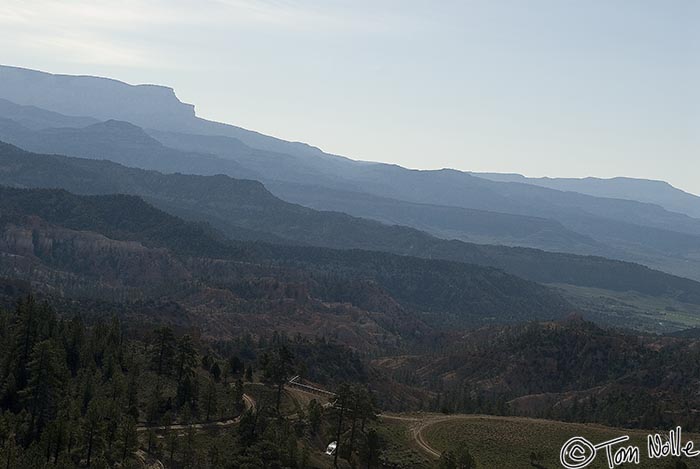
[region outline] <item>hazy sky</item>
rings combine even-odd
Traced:
[[[478,171],[519,172],[531,176],[629,176],[662,179],[700,195],[700,1],[692,0],[481,0],[477,1],[283,0],[119,0],[1,0],[0,5],[0,63],[50,71],[108,76],[132,83],[155,83],[173,86],[181,100],[195,104],[199,115],[291,140],[305,141],[330,152],[360,159],[393,162],[416,168],[450,167]]]

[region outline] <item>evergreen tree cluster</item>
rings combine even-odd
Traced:
[[[189,335],[176,336],[169,327],[155,330],[149,343],[128,339],[118,319],[87,325],[77,316],[71,319],[59,319],[48,304],[39,304],[30,296],[20,300],[13,311],[0,311],[0,468],[67,467],[128,467],[138,463],[136,450],[140,447],[140,434],[150,425],[184,424],[196,420],[208,421],[214,418],[233,418],[242,411],[243,384],[240,380],[244,364],[233,357],[227,361],[236,365],[233,375],[240,378],[232,382],[222,382],[222,363],[208,356],[200,360],[199,347]],[[156,447],[150,437],[146,445]]]

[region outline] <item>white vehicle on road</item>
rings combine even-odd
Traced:
[[[336,441],[332,441],[328,446],[325,452],[328,456],[334,455],[335,452],[337,447],[337,443]]]

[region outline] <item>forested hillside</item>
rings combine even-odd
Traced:
[[[539,282],[589,286],[618,291],[632,290],[655,296],[667,296],[691,303],[700,303],[700,283],[666,274],[635,264],[601,258],[552,253],[532,249],[479,245],[439,239],[406,227],[390,226],[333,212],[319,212],[281,201],[268,192],[260,183],[217,176],[166,175],[152,171],[129,168],[109,162],[28,153],[10,145],[0,144],[0,183],[18,187],[58,187],[81,194],[127,193],[138,195],[162,209],[190,220],[205,220],[230,238],[316,245],[337,248],[354,248],[436,259],[443,259],[499,268],[509,273]]]
[[[440,391],[433,403],[433,411],[517,415],[573,421],[597,422],[615,426],[647,428],[665,428],[672,425],[681,425],[690,432],[700,430],[700,421],[694,412],[686,411],[700,406],[694,383],[700,378],[700,370],[696,358],[700,345],[697,338],[684,339],[635,334],[617,330],[606,330],[577,318],[560,322],[484,328],[472,331],[460,337],[451,337],[437,353],[407,358],[390,358],[374,360],[374,364],[378,369],[405,384]],[[683,373],[678,371],[678,363],[683,363]]]
[[[2,263],[5,274],[40,282],[46,291],[73,291],[72,295],[119,298],[127,292],[137,298],[173,297],[189,292],[189,301],[195,301],[203,287],[214,288],[225,298],[224,291],[253,308],[262,300],[290,300],[290,307],[309,308],[318,312],[327,308],[324,303],[346,303],[377,314],[371,321],[383,321],[393,333],[410,335],[412,325],[429,319],[437,328],[459,323],[521,320],[530,317],[551,318],[570,313],[572,307],[550,289],[494,269],[454,262],[421,259],[367,251],[346,251],[307,247],[292,247],[270,244],[230,241],[222,238],[205,225],[189,223],[156,209],[134,196],[77,196],[61,190],[29,190],[0,188],[0,220],[5,228],[0,247],[13,256]]]
[[[512,1],[127,0],[0,0],[0,469],[700,469],[700,96],[699,79],[700,2]]]
[[[124,324],[115,317],[87,323],[81,318],[82,310],[65,317],[57,317],[50,304],[38,303],[30,296],[22,298],[14,309],[0,310],[0,463],[7,469],[59,468],[157,467],[200,468],[317,467],[324,441],[341,434],[347,443],[345,456],[372,467],[378,466],[381,446],[365,423],[375,418],[375,405],[364,381],[365,370],[351,352],[336,344],[276,334],[254,340],[248,335],[228,340],[225,346],[201,340],[195,330],[181,331],[166,327],[150,328],[137,323]],[[333,388],[351,414],[344,421],[333,408],[323,408],[316,399],[305,405],[280,391],[292,372],[313,378],[334,375]],[[303,362],[315,364],[313,370],[306,369]],[[346,372],[337,374],[337,366],[343,366]]]

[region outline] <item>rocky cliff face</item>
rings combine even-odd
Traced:
[[[57,271],[65,273],[70,272],[73,280],[80,278],[85,285],[97,284],[117,289],[132,287],[152,291],[166,290],[169,285],[188,281],[191,277],[188,271],[164,249],[152,249],[135,242],[113,240],[96,233],[72,230],[47,224],[37,217],[31,217],[22,225],[7,224],[0,233],[0,272],[22,278],[31,278],[34,271]]]
[[[32,105],[63,114],[74,116],[90,116],[101,120],[116,119],[128,121],[146,127],[152,127],[156,121],[162,126],[170,127],[174,129],[185,128],[187,123],[195,118],[194,106],[180,101],[172,88],[154,85],[132,85],[112,79],[84,76],[57,75],[14,67],[0,66],[0,97],[21,105]]]
[[[327,156],[317,148],[298,142],[289,142],[231,125],[209,121],[196,117],[194,106],[180,101],[172,88],[158,85],[132,85],[112,79],[90,76],[77,76],[53,74],[21,68],[0,65],[0,98],[18,105],[33,106],[56,113],[93,118],[104,121],[112,119],[130,122],[145,128],[208,135],[226,136],[239,139],[247,146],[275,152],[304,156]]]
[[[195,257],[177,256],[167,249],[150,247],[138,242],[113,239],[97,232],[70,229],[50,223],[38,216],[30,215],[21,220],[0,226],[0,306],[13,302],[3,300],[3,277],[25,280],[35,294],[71,301],[76,299],[114,302],[115,308],[126,318],[136,318],[197,327],[203,335],[215,339],[226,339],[239,334],[285,330],[292,335],[298,333],[306,336],[325,335],[357,349],[374,351],[391,347],[400,342],[399,333],[423,327],[420,321],[410,318],[388,294],[375,286],[368,286],[360,307],[348,303],[329,300],[321,301],[312,290],[313,280],[297,272],[272,269],[239,261]],[[372,309],[388,303],[394,307],[376,312]]]

